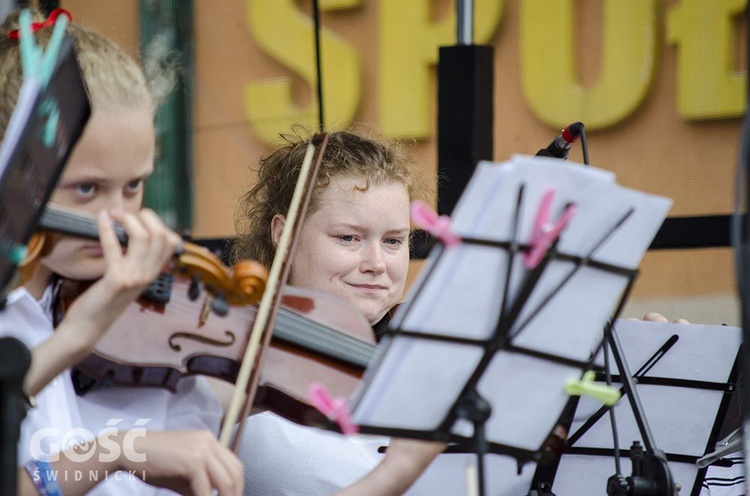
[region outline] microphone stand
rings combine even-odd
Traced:
[[[20,434],[20,425],[25,415],[25,395],[23,391],[23,382],[31,362],[31,354],[27,347],[14,337],[0,338],[0,495],[16,495],[17,469],[17,445]]]
[[[733,228],[733,239],[737,276],[737,284],[740,302],[742,333],[742,357],[740,365],[740,372],[746,378],[750,377],[750,363],[747,347],[750,342],[750,299],[747,293],[747,286],[750,282],[750,246],[748,246],[748,234],[750,230],[750,175],[748,170],[750,166],[750,113],[746,111],[741,134],[741,142],[739,162],[737,168],[736,202],[737,206]],[[745,379],[741,389],[740,396],[743,413],[742,429],[743,433],[744,463],[744,472],[745,486],[750,480],[749,464],[748,456],[750,452],[750,399],[750,381]],[[746,19],[750,19],[750,8],[745,8]],[[750,96],[750,80],[745,92]],[[746,37],[750,41],[750,32]],[[750,61],[750,53],[747,60]]]

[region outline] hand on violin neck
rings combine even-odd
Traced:
[[[90,250],[82,257],[73,257],[66,277],[74,277],[77,268],[103,264],[103,274],[66,309],[62,321],[57,325],[55,334],[35,349],[32,367],[27,377],[26,386],[29,393],[34,394],[50,380],[65,369],[74,365],[90,353],[98,340],[127,307],[134,301],[157,276],[174,253],[181,241],[177,235],[168,229],[152,211],[144,210],[138,213],[126,213],[112,216],[102,211],[98,216],[98,227],[100,231],[101,254],[91,253],[90,245],[80,250]],[[130,242],[124,251],[113,230],[112,219],[120,222],[128,232]],[[56,264],[65,264],[65,256],[57,256]]]
[[[99,331],[103,332],[127,306],[141,294],[156,278],[175,252],[181,241],[178,235],[166,227],[154,212],[148,209],[144,209],[137,213],[124,213],[113,215],[101,211],[97,219],[103,256],[105,264],[103,276],[87,291],[73,303],[68,313],[81,313],[100,327]],[[115,234],[112,223],[113,219],[120,223],[127,231],[129,241],[127,248],[122,248]]]

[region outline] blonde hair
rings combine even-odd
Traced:
[[[133,108],[144,109],[153,112],[155,108],[155,102],[141,68],[137,62],[121,48],[112,41],[90,28],[71,22],[66,29],[66,34],[72,41],[92,105],[96,109],[117,110]],[[19,29],[19,11],[9,15],[0,27],[0,115],[0,135],[4,135],[18,96],[23,79],[20,55],[19,42],[8,37],[11,31]],[[53,27],[45,27],[34,33],[35,41],[38,46],[46,47],[52,35]],[[32,11],[33,22],[44,22],[44,18],[38,11]]]
[[[281,134],[282,146],[260,161],[257,183],[241,198],[235,213],[235,224],[238,234],[232,248],[233,260],[252,259],[270,267],[276,249],[271,236],[271,222],[275,215],[286,216],[296,182],[311,134],[309,130],[298,127],[288,134]],[[364,186],[356,189],[367,190],[371,184],[379,184],[390,181],[400,182],[406,187],[410,200],[414,199],[419,188],[412,161],[404,151],[402,143],[390,142],[382,138],[365,137],[350,131],[339,131],[330,133],[307,214],[308,216],[316,211],[320,191],[328,186],[333,178],[344,176],[364,178]]]

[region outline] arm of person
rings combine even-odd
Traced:
[[[364,494],[375,496],[392,496],[401,495],[417,480],[430,464],[446,447],[444,442],[422,441],[400,438],[394,438],[389,446],[383,459],[374,469],[354,484],[336,493],[336,496],[350,496]]]
[[[145,209],[137,214],[123,214],[116,216],[128,232],[129,242],[124,254],[115,234],[110,216],[105,212],[100,212],[97,220],[106,266],[104,275],[77,299],[73,303],[52,337],[41,343],[32,350],[32,362],[25,379],[25,391],[31,395],[35,395],[58,374],[77,363],[91,352],[96,342],[128,305],[134,301],[156,277],[169,259],[175,252],[180,242],[179,236],[167,228],[153,211]]]
[[[220,496],[242,496],[244,482],[242,464],[231,451],[222,446],[209,431],[169,431],[130,435],[126,432],[96,443],[98,451],[84,461],[74,461],[76,457],[63,454],[51,465],[51,470],[56,476],[61,492],[67,496],[85,495],[99,482],[103,481],[119,470],[126,471],[154,486],[173,490],[183,494],[192,494],[198,496],[210,496],[215,489]],[[18,472],[17,496],[39,496],[31,475],[22,467]],[[63,477],[67,470],[70,474],[83,472],[87,474],[98,473],[98,477]]]

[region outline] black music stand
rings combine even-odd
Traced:
[[[0,298],[4,299],[15,274],[18,264],[22,261],[25,247],[37,227],[39,219],[69,157],[75,143],[79,138],[90,115],[90,105],[80,70],[70,41],[65,39],[61,46],[57,65],[47,85],[42,88],[33,80],[26,81],[22,87],[14,111],[0,146]],[[42,143],[51,116],[50,111],[53,107],[57,109],[54,142],[47,146]]]
[[[30,350],[20,341],[12,337],[0,338],[0,494],[16,495],[17,447],[20,431],[20,424],[25,414],[25,403],[23,393],[23,382],[31,362]]]
[[[64,38],[54,71],[46,85],[41,85],[34,79],[26,80],[22,86],[17,103],[0,146],[0,309],[6,305],[7,294],[14,281],[17,268],[25,257],[25,247],[37,227],[38,221],[70,155],[74,145],[81,135],[90,114],[90,104],[73,48],[69,40]],[[17,462],[17,443],[23,411],[23,380],[30,363],[30,354],[23,344],[12,338],[0,339],[0,440],[1,494],[15,494]]]
[[[659,227],[671,202],[617,186],[609,173],[551,160],[518,156],[506,164],[481,163],[455,211],[451,228],[463,238],[461,246],[448,248],[438,244],[411,290],[408,303],[401,306],[390,326],[388,336],[354,401],[353,418],[363,432],[426,439],[452,439],[476,453],[479,493],[485,494],[483,457],[487,452],[511,455],[521,464],[541,459],[545,441],[554,429],[571,397],[564,391],[568,382],[579,380],[602,343],[602,325],[620,312],[634,280],[641,257]],[[536,269],[527,269],[522,260],[534,231],[540,200],[551,187],[555,190],[551,210],[556,215],[572,204],[580,209]]]
[[[637,321],[617,321],[613,335],[621,346],[621,354],[638,369],[631,375],[643,409],[639,413],[623,398],[615,407],[619,443],[624,457],[630,455],[629,447],[635,440],[643,446],[656,442],[664,450],[674,481],[682,487],[680,494],[698,496],[707,469],[697,467],[696,462],[705,453],[713,451],[735,386],[741,337],[739,329],[734,327],[674,324]],[[570,431],[569,445],[559,463],[552,488],[558,494],[599,495],[613,471],[614,446],[608,408],[595,404],[587,398],[580,399]],[[638,415],[646,415],[653,430],[652,440],[646,439],[638,426]],[[623,385],[623,376],[613,376],[613,385]],[[594,362],[599,366],[604,362],[601,353]],[[587,484],[583,485],[581,474],[584,466]]]

